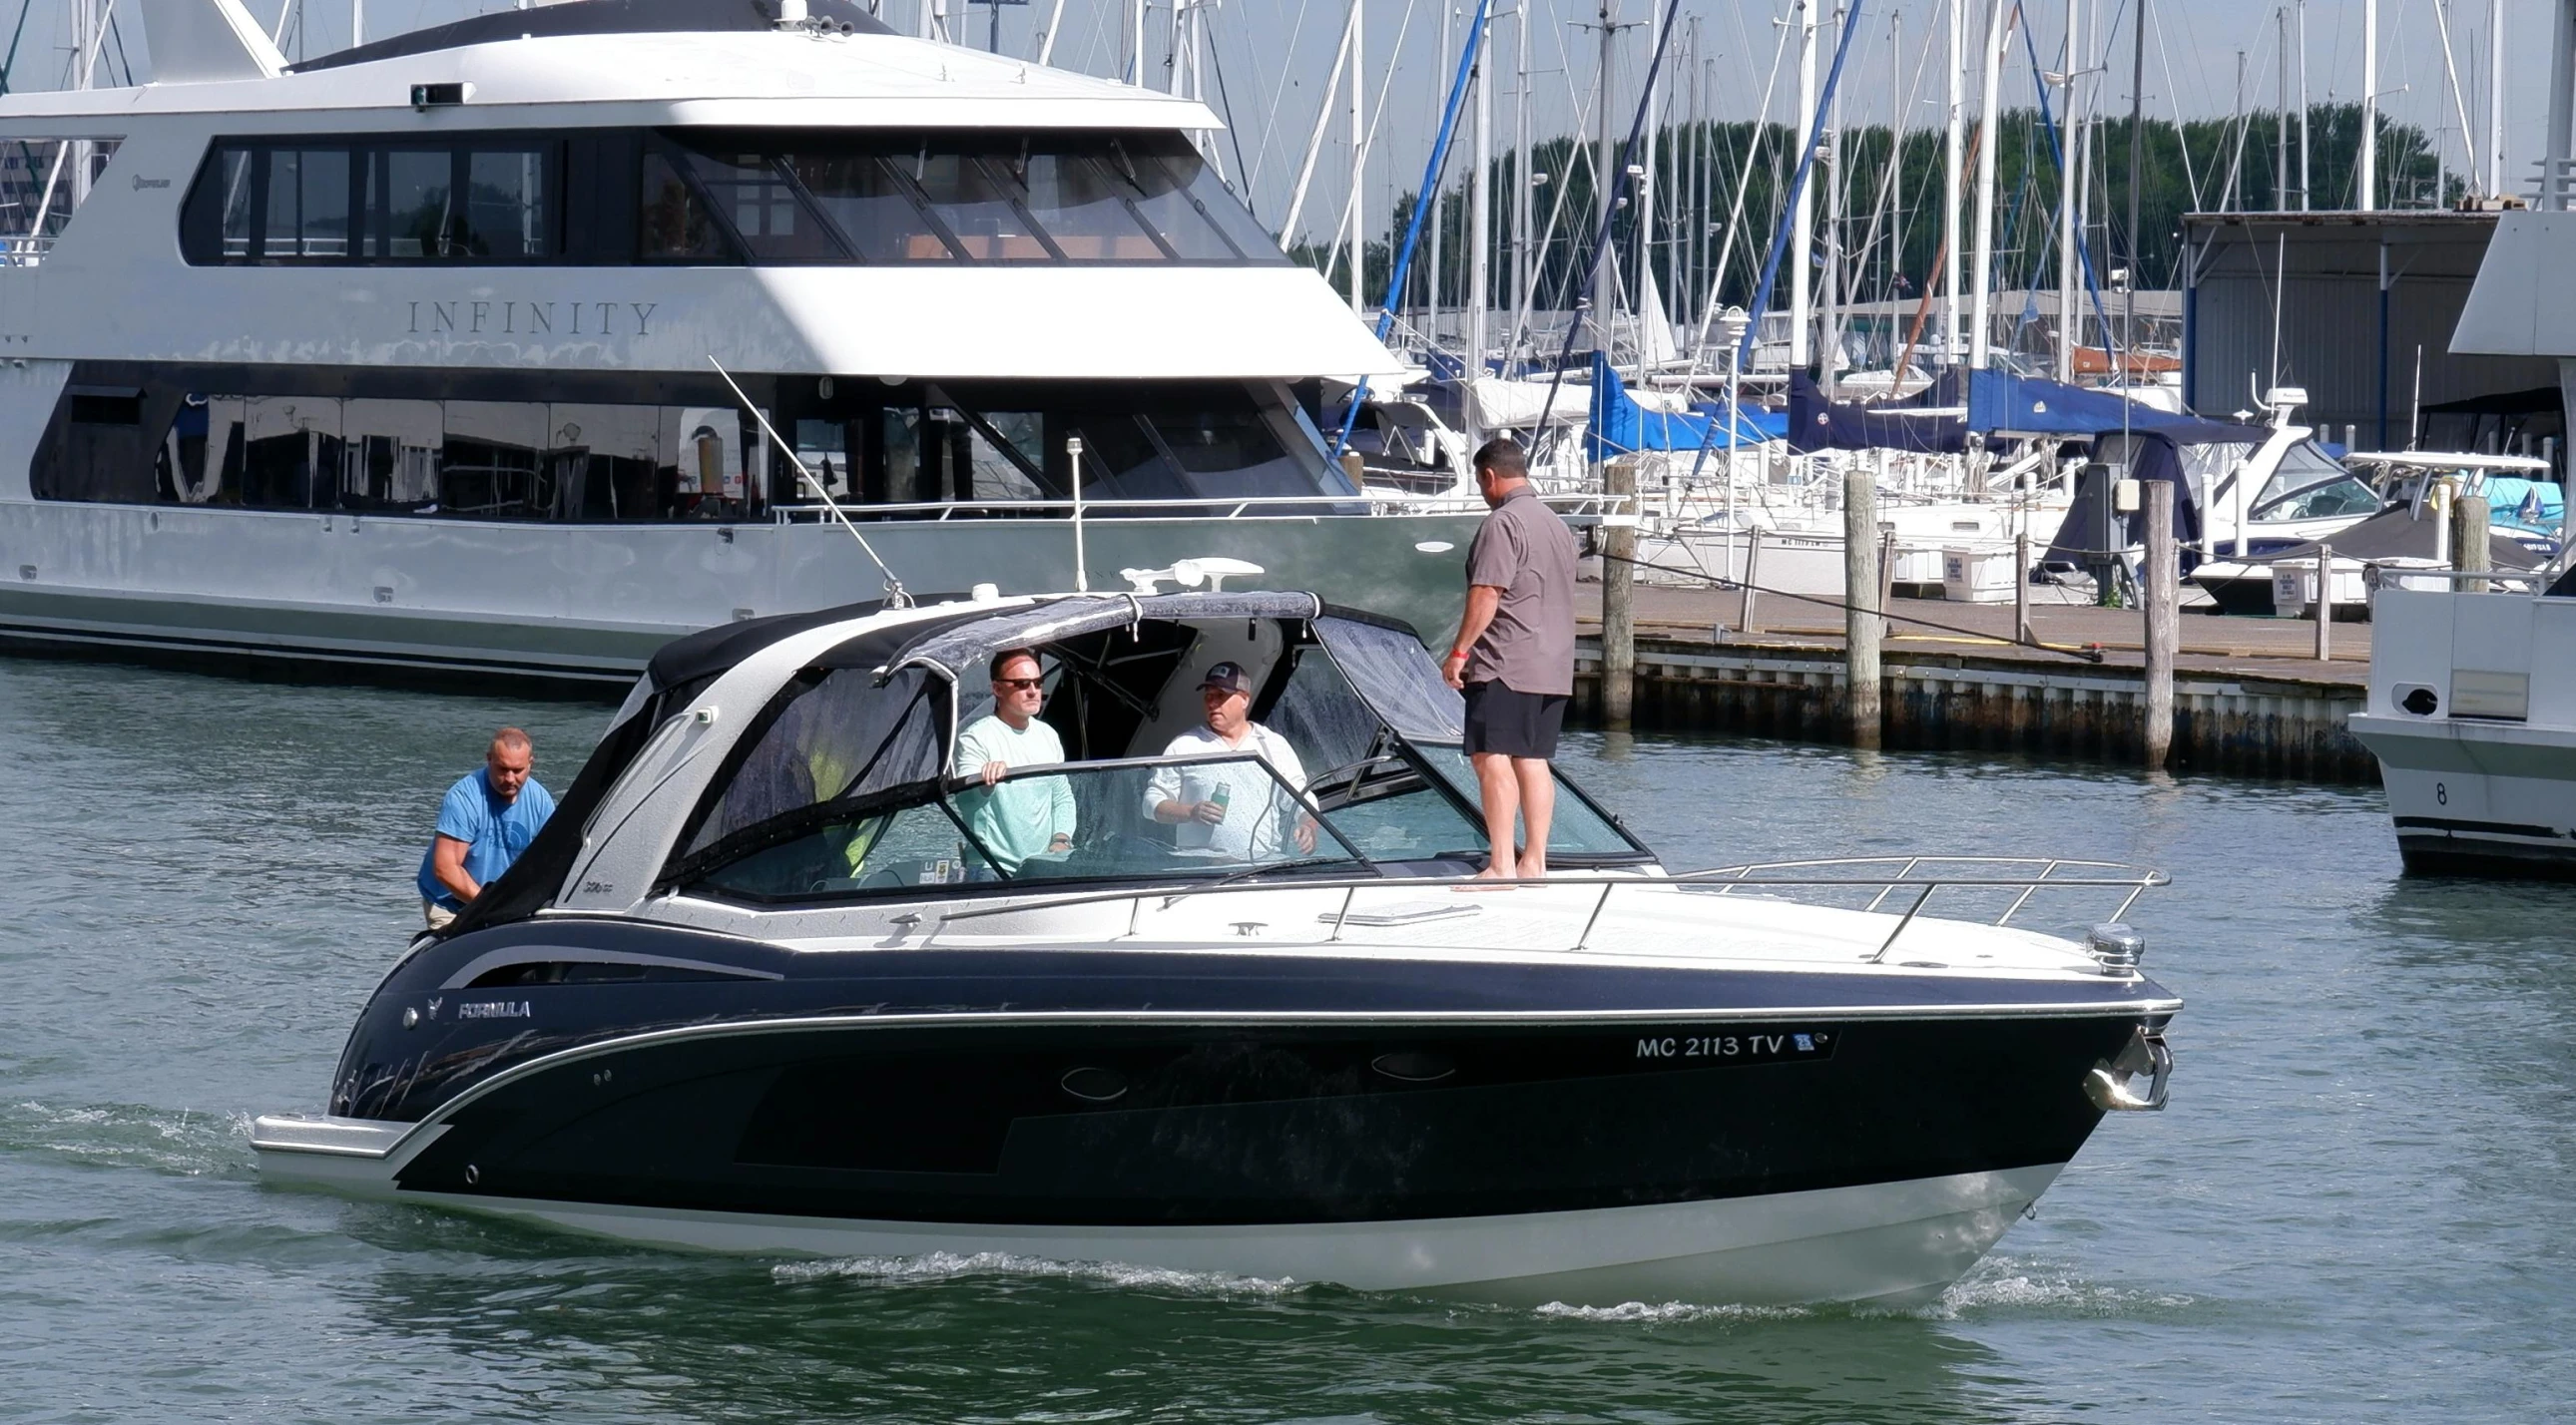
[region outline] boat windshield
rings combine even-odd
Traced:
[[[2380,501],[2374,489],[2309,440],[2285,448],[2278,466],[2259,492],[2248,513],[2251,520],[2286,521],[2367,515],[2379,509]]]
[[[692,889],[757,902],[787,902],[973,882],[1118,881],[1219,878],[1289,868],[1361,869],[1370,858],[1267,762],[1246,754],[1211,758],[1128,760],[1016,769],[992,787],[973,777],[899,794],[817,806],[774,827],[752,845],[721,849],[713,863],[682,879]]]

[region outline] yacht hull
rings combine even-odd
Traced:
[[[568,1231],[677,1249],[847,1259],[854,1271],[898,1273],[923,1259],[963,1258],[1004,1271],[1044,1263],[1097,1263],[1267,1281],[1328,1281],[1361,1290],[1416,1291],[1519,1304],[1617,1305],[1628,1302],[1709,1301],[1765,1305],[1847,1301],[1899,1309],[1929,1304],[1978,1261],[2055,1179],[2061,1164],[1888,1183],[1634,1207],[1473,1217],[1168,1228],[936,1223],[701,1211],[451,1194],[400,1194],[424,1205],[496,1215]],[[263,1171],[285,1180],[378,1196],[376,1184],[326,1172],[299,1173],[273,1151],[263,1156]]]
[[[2399,851],[2409,873],[2536,879],[2576,879],[2576,732],[2521,723],[2436,720],[2381,714],[2358,714],[2350,719],[2351,732],[2378,757]]]
[[[686,632],[756,615],[803,611],[880,597],[882,581],[847,531],[826,523],[620,525],[482,524],[422,517],[0,501],[0,543],[13,567],[0,577],[0,647],[212,668],[357,671],[388,680],[495,678],[623,690],[659,645]],[[1176,557],[1231,556],[1261,567],[1256,586],[1311,588],[1338,602],[1409,610],[1426,632],[1455,623],[1465,588],[1458,569],[1478,514],[1267,513],[1087,520],[1088,565],[1095,583],[1122,567],[1168,567]],[[1069,520],[963,519],[865,522],[867,539],[916,596],[954,597],[982,582],[1013,592],[1071,584],[1074,541]]]
[[[2172,1006],[2145,980],[2033,983],[2002,1004],[1989,981],[1952,1004],[1925,1003],[1922,976],[1713,971],[1611,963],[1497,966],[1299,954],[1044,950],[741,957],[746,969],[804,960],[810,978],[436,991],[513,953],[469,935],[396,972],[351,1039],[331,1119],[263,1118],[253,1136],[268,1180],[511,1215],[674,1246],[838,1255],[994,1252],[1530,1300],[1920,1301],[1966,1270],[2075,1153],[2101,1116],[2084,1079]],[[715,966],[725,953],[709,936],[687,960],[664,946],[659,964]]]

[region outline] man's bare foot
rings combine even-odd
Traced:
[[[1476,873],[1468,882],[1453,886],[1453,892],[1481,892],[1494,890],[1511,889],[1514,876],[1508,871],[1489,867]]]
[[[1547,868],[1543,862],[1524,860],[1518,864],[1516,874],[1519,879],[1530,880],[1544,879],[1547,874]]]

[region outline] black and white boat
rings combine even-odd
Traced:
[[[2157,876],[2074,862],[1838,862],[1674,874],[1577,786],[1563,785],[1547,880],[1460,895],[1482,840],[1454,695],[1410,629],[1292,592],[1032,596],[785,616],[713,629],[662,649],[530,852],[445,932],[423,935],[382,981],[346,1045],[324,1114],[260,1117],[252,1135],[265,1180],[507,1215],[656,1244],[786,1254],[1006,1253],[1520,1300],[1924,1301],[1953,1281],[2049,1186],[2107,1110],[2161,1107],[2170,1063],[2161,1034],[2180,1001],[2137,970],[2139,939],[2116,919]],[[945,776],[956,729],[978,714],[988,658],[1016,646],[1041,650],[1067,762],[1010,774],[1061,780],[1079,813],[1071,851],[1004,866],[972,830],[981,783]],[[1155,755],[1198,718],[1197,676],[1219,659],[1252,671],[1256,714],[1318,771],[1302,790],[1241,757],[1232,772],[1270,779],[1269,805],[1236,792],[1226,815],[1251,817],[1236,849],[1181,849],[1142,809],[1148,785],[1228,764]],[[2003,923],[2073,897],[2112,919],[2071,941]]]

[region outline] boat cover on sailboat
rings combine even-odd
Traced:
[[[1787,416],[1737,405],[1732,422],[1724,418],[1722,406],[1712,403],[1695,404],[1690,413],[1670,413],[1648,410],[1631,396],[1606,356],[1595,355],[1592,370],[1592,397],[1585,443],[1587,460],[1598,461],[1641,451],[1693,451],[1751,445],[1781,438],[1788,430]]]

